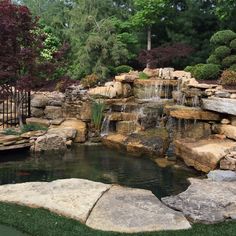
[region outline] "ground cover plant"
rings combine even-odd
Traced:
[[[121,236],[125,235],[140,236],[204,236],[231,236],[235,235],[236,227],[236,222],[230,222],[214,225],[203,225],[199,224],[193,225],[192,229],[186,230],[161,232],[128,234],[121,233],[107,232],[103,232],[94,230],[89,228],[74,220],[65,218],[49,212],[47,210],[39,209],[33,209],[21,206],[14,205],[10,204],[0,203],[0,223],[12,226],[21,231],[33,236],[76,236],[80,235],[87,236],[95,235],[98,236]]]

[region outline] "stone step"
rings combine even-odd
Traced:
[[[60,215],[77,220],[86,225],[92,228],[107,231],[112,231],[124,233],[130,233],[152,231],[173,230],[188,229],[192,227],[183,214],[167,207],[153,195],[151,191],[139,189],[134,189],[106,184],[80,179],[65,179],[51,182],[37,182],[17,184],[7,185],[0,186],[0,201],[10,203],[23,205],[35,208],[43,208]]]
[[[179,119],[194,120],[216,121],[220,121],[221,119],[221,117],[219,113],[208,111],[203,110],[200,108],[190,107],[178,105],[173,105],[175,106],[165,106],[165,112],[172,117]]]
[[[206,173],[217,168],[221,160],[231,151],[236,150],[236,142],[228,139],[223,140],[217,139],[202,139],[198,141],[191,139],[179,139],[174,141],[174,150],[176,155],[182,159],[183,159],[186,165],[193,167],[196,169]]]
[[[222,98],[215,97],[211,97],[207,99],[202,99],[203,107],[203,108],[207,110],[214,111],[221,113],[231,114],[232,115],[236,115],[236,99]]]

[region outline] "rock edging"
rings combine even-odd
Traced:
[[[113,231],[127,233],[167,230],[189,229],[191,226],[182,213],[177,212],[162,204],[150,191],[138,189],[134,189],[118,186],[106,184],[80,179],[65,179],[51,182],[38,182],[6,185],[0,186],[0,201],[4,202],[13,203],[35,208],[44,208],[61,215],[78,220],[91,228],[106,231]]]

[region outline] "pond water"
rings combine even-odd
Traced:
[[[114,183],[126,186],[151,190],[158,198],[179,193],[187,188],[189,184],[186,178],[197,176],[197,172],[186,168],[176,167],[172,166],[161,168],[155,163],[148,158],[138,158],[114,151],[103,146],[91,146],[77,145],[63,155],[57,154],[48,155],[44,154],[37,157],[31,156],[29,152],[0,153],[0,185],[6,184],[27,182],[36,181],[50,181],[58,179],[71,178],[81,178],[106,183]]]

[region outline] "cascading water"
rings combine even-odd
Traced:
[[[102,124],[101,131],[101,136],[103,137],[109,134],[109,130],[110,122],[111,115],[109,115],[105,116],[105,117]]]
[[[111,108],[104,118],[103,123],[102,121],[101,132],[101,137],[103,137],[109,134],[110,123],[111,119]]]
[[[151,84],[145,85],[144,90],[144,99],[142,100],[151,101],[156,101],[160,100],[161,97],[164,91],[163,90],[163,81],[159,80],[157,80]]]

